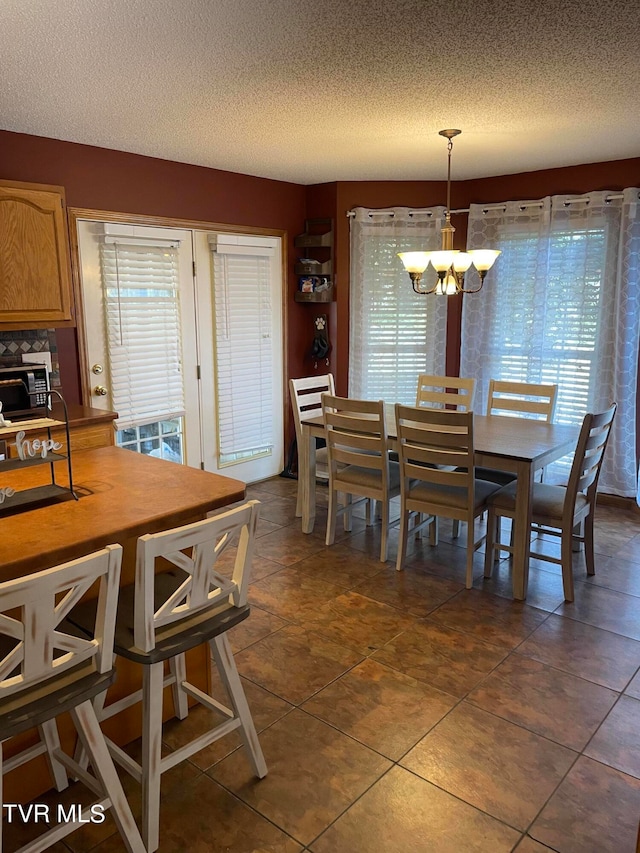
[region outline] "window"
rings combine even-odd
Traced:
[[[618,409],[599,484],[600,490],[627,496],[636,494],[635,434],[640,295],[640,279],[637,256],[640,245],[640,221],[637,216],[638,190],[632,189],[618,195],[600,192],[578,197],[559,196],[535,202],[511,202],[494,209],[472,204],[469,217],[468,248],[490,245],[503,250],[480,295],[463,298],[461,374],[477,378],[477,409],[483,412],[490,378],[559,384],[556,422],[580,425],[586,411],[604,410],[615,399]],[[548,478],[566,480],[571,460],[566,459],[549,467]]]
[[[225,466],[272,454],[274,443],[274,400],[275,396],[272,330],[274,307],[272,303],[272,292],[277,241],[267,238],[226,235],[211,235],[210,242],[213,254],[213,292],[215,336],[215,377],[217,402],[219,464]]]
[[[490,317],[488,361],[491,365],[491,378],[525,382],[559,384],[559,392],[555,420],[560,423],[579,424],[591,400],[594,374],[594,360],[597,356],[600,300],[606,245],[606,234],[604,226],[575,232],[555,228],[548,237],[545,287],[538,287],[536,280],[539,248],[537,238],[520,229],[513,233],[505,232],[496,245],[502,251],[500,268],[494,280],[501,293],[498,309]]]
[[[125,238],[106,235],[100,249],[103,300],[112,402],[119,416],[117,442],[120,446],[179,462],[183,462],[182,419],[185,413],[181,345],[178,263],[178,244],[165,241],[148,241],[142,245],[130,242]]]
[[[397,253],[420,249],[433,250],[439,247],[443,212],[441,208],[419,211],[398,208],[387,211],[371,211],[359,208],[353,212],[351,223],[350,334],[349,393],[351,397],[415,404],[417,378],[420,373],[445,374],[446,315],[447,299],[428,297],[415,294]]]

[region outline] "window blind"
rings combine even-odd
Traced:
[[[271,332],[272,326],[272,262],[274,251],[266,237],[263,245],[227,244],[222,236],[212,239],[216,370],[216,391],[218,418],[218,445],[221,465],[244,461],[253,456],[270,454],[273,447],[273,364]]]
[[[555,383],[559,385],[556,422],[579,425],[587,411],[602,411],[615,399],[619,406],[599,482],[599,490],[624,496],[637,494],[637,466],[635,449],[638,343],[640,336],[640,280],[637,261],[640,232],[637,188],[626,188],[620,196],[605,190],[579,196],[553,196],[531,202],[510,201],[498,206],[471,205],[468,224],[468,248],[493,245],[503,251],[478,298],[463,299],[461,362],[461,374],[477,378],[478,408],[486,405],[487,388],[491,378]],[[548,481],[566,480],[570,462],[566,458],[545,469]]]
[[[112,403],[119,416],[117,422],[118,430],[184,415],[185,411],[182,364],[178,266],[178,244],[155,240],[141,246],[131,241],[106,237],[100,251],[104,307]]]
[[[411,405],[415,403],[418,374],[444,374],[447,299],[415,295],[397,252],[439,248],[442,209],[414,211],[402,208],[381,212],[357,208],[351,221],[350,346],[349,392],[351,396],[364,399],[382,399]]]
[[[522,230],[512,233],[506,232],[498,239],[497,246],[502,251],[500,269],[497,274],[500,299],[494,307],[489,340],[490,358],[493,362],[492,377],[514,381],[556,383],[559,389],[555,420],[559,423],[579,424],[590,405],[593,380],[593,363],[598,350],[598,330],[601,309],[600,298],[606,254],[606,230],[602,227],[571,231],[560,229],[552,230],[544,247],[546,272],[543,292],[540,287],[540,248],[537,233],[533,236]]]
[[[509,224],[497,229],[495,245],[502,253],[492,281],[483,290],[495,295],[489,308],[484,345],[486,349],[481,361],[482,379],[478,375],[479,366],[472,368],[463,352],[463,369],[479,380],[482,412],[486,403],[486,392],[489,378],[513,381],[558,384],[558,395],[554,422],[578,425],[593,405],[594,362],[598,352],[598,336],[601,308],[600,299],[606,255],[606,231],[604,226],[568,229],[562,225],[547,226],[547,234],[541,240],[538,221],[529,223]],[[547,466],[547,480],[564,482],[568,478],[572,455]],[[472,325],[463,323],[464,335],[473,333]]]

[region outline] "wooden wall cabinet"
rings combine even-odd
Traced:
[[[71,280],[64,191],[62,187],[5,181],[0,181],[0,329],[26,329],[73,325]]]

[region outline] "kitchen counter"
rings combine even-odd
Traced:
[[[167,529],[201,519],[209,512],[243,499],[246,485],[241,481],[114,447],[101,447],[72,454],[73,483],[80,500],[70,499],[0,517],[0,581],[8,580],[76,558],[112,543],[120,543],[124,548],[121,583],[132,583],[134,579],[136,544],[139,535]],[[41,755],[31,763],[8,774],[5,780],[5,799],[10,802],[26,802],[38,796],[53,784]],[[139,708],[132,707],[115,716],[105,724],[106,731],[117,743],[124,745],[140,735]],[[0,465],[0,488],[8,486],[21,490],[37,485],[50,466],[41,466],[3,471]],[[112,692],[113,700],[141,685],[140,667],[118,659],[118,676]],[[205,647],[198,647],[187,654],[189,680],[206,688],[209,670]],[[64,749],[73,753],[74,733],[70,721],[63,716],[58,723]],[[7,755],[32,742],[28,732],[7,744]],[[65,462],[56,462],[56,481],[68,483]],[[169,702],[165,707],[165,719],[174,714]]]
[[[68,415],[71,447],[73,452],[107,446],[113,446],[115,442],[115,421],[118,413],[76,404],[69,404],[67,408]],[[2,438],[10,442],[12,437],[29,422],[17,420],[11,423],[11,428],[2,430]],[[51,412],[46,415],[56,421],[64,421],[64,407],[58,402],[54,402]],[[53,436],[56,440],[64,442],[64,427],[54,429]],[[36,432],[33,437],[44,437],[44,429],[41,436]],[[15,457],[15,450],[10,452]],[[39,415],[43,410],[38,410]]]
[[[75,404],[67,404],[67,408],[69,419],[69,424],[74,427],[85,426],[103,422],[112,423],[118,416],[116,412]],[[62,406],[54,401],[52,411],[52,418],[61,419],[62,411]]]
[[[243,499],[246,485],[240,481],[115,447],[104,447],[71,453],[73,484],[79,500],[66,500],[0,518],[0,580],[5,580],[55,565],[116,542],[125,546],[125,558],[130,560],[129,541],[143,534],[170,528],[204,517],[208,511]],[[49,471],[47,464],[34,467],[0,473],[0,487],[9,486],[19,491],[40,484]],[[68,485],[66,462],[57,462],[55,466],[57,482]]]

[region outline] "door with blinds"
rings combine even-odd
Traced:
[[[219,471],[249,482],[279,474],[284,467],[283,406],[284,366],[283,358],[281,238],[201,232],[194,233],[198,311],[198,332],[201,343],[201,396],[203,412],[203,457],[205,470]]]
[[[87,359],[91,373],[92,405],[117,411],[117,445],[147,454],[223,473],[250,482],[280,473],[283,466],[283,398],[281,263],[279,239],[211,234],[189,230],[87,221],[77,223],[83,289]],[[199,258],[194,265],[194,246]]]

